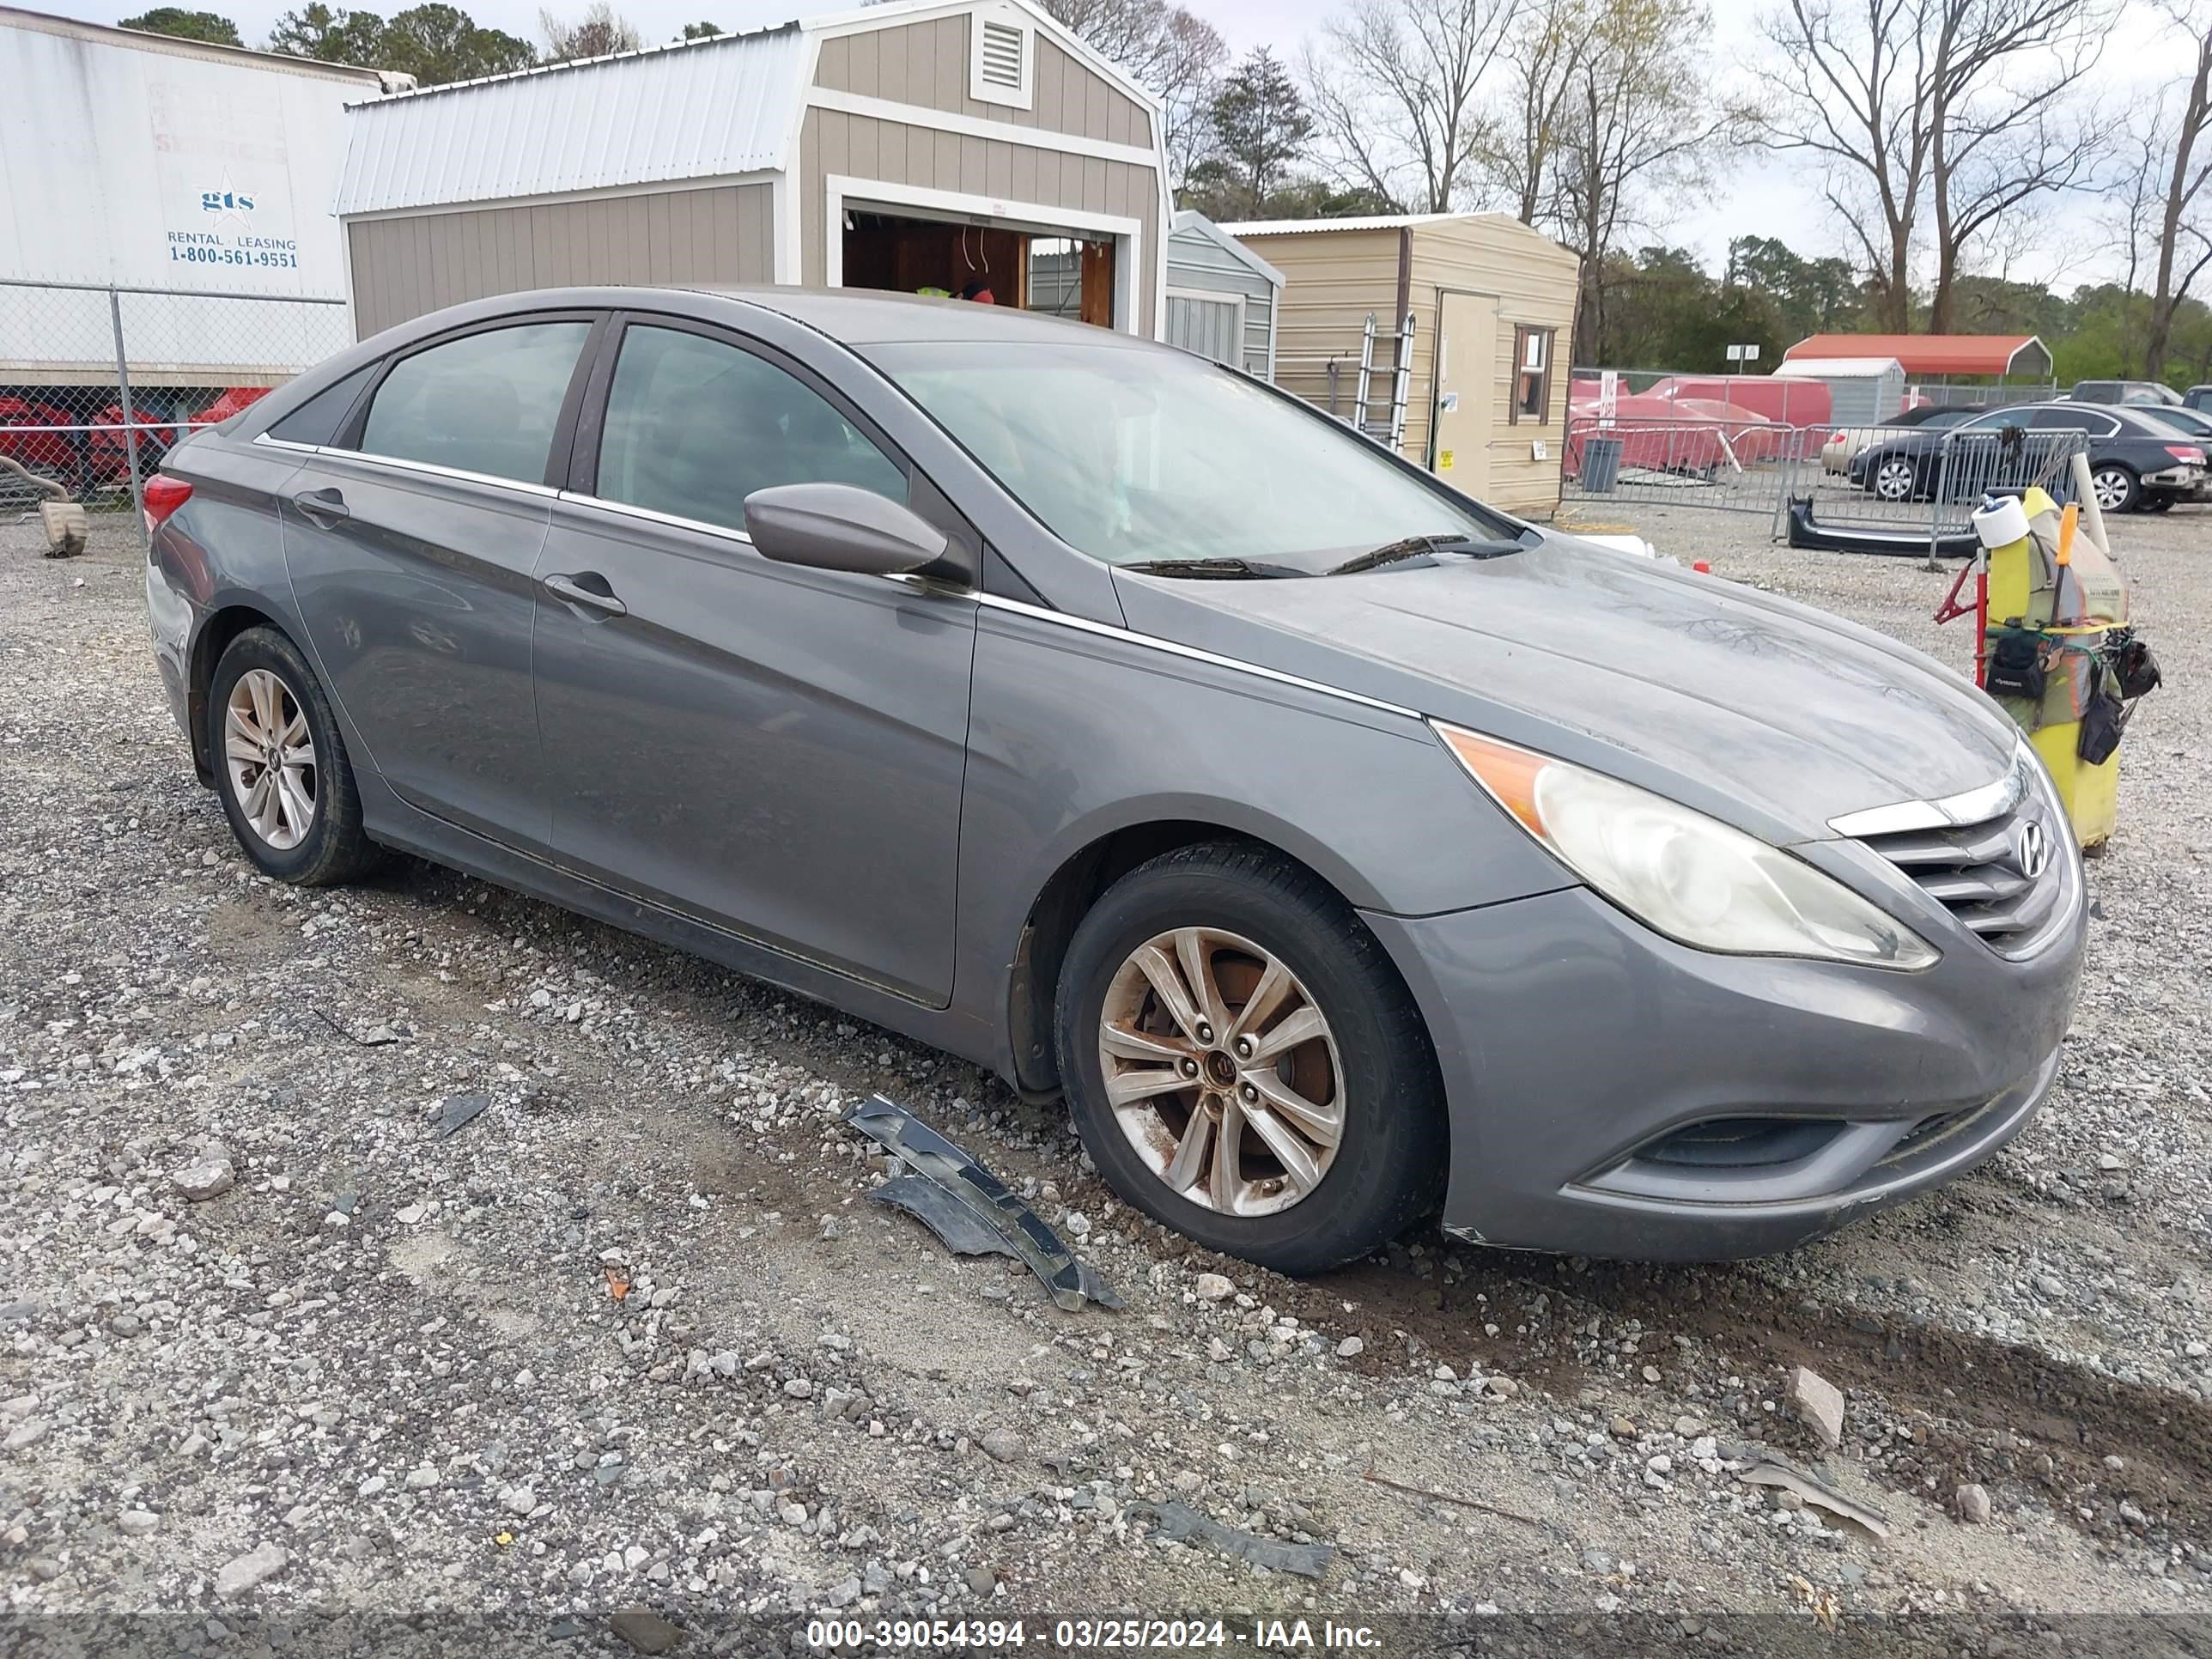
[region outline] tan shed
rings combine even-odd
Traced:
[[[542,287],[605,283],[713,286],[775,283],[963,294],[1157,337],[1170,217],[1158,102],[1030,0],[892,0],[776,27],[424,90],[353,106],[336,210],[344,230],[348,289],[357,337],[462,300]]]
[[[1472,495],[1514,513],[1546,514],[1557,508],[1568,398],[1566,362],[1580,268],[1577,255],[1506,215],[1403,216],[1231,224],[1222,228],[1282,273],[1275,378],[1280,386],[1353,421],[1364,350],[1370,361],[1364,428]],[[1405,349],[1403,412],[1395,404],[1401,348]],[[1371,352],[1364,346],[1368,317],[1376,330]]]

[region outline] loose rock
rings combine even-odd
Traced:
[[[229,1599],[245,1594],[285,1569],[290,1559],[288,1552],[273,1541],[263,1540],[256,1548],[228,1562],[216,1573],[214,1588],[218,1598]]]
[[[1842,1443],[1845,1404],[1841,1392],[1818,1374],[1800,1364],[1790,1371],[1785,1389],[1785,1401],[1796,1415],[1814,1430],[1825,1447],[1833,1450]]]

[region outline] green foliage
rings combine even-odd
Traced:
[[[481,27],[458,8],[434,1],[394,15],[385,28],[377,46],[378,66],[410,74],[424,87],[501,74],[530,67],[537,62],[537,53],[531,43],[495,29]]]
[[[173,7],[160,7],[137,16],[122,19],[118,27],[222,46],[239,46],[244,45],[233,21],[211,12],[189,10]]]
[[[1224,80],[1214,95],[1209,114],[1212,150],[1192,169],[1192,180],[1198,188],[1222,196],[1236,218],[1256,216],[1264,203],[1286,180],[1288,169],[1300,155],[1314,127],[1295,81],[1267,47],[1255,48]]]
[[[720,26],[708,20],[684,25],[680,39],[688,41],[718,37],[725,33]]]
[[[385,20],[376,13],[335,9],[314,0],[310,4],[280,15],[267,43],[267,50],[304,58],[362,67],[385,67],[379,56],[386,31]]]
[[[1603,338],[1576,343],[1578,364],[1699,373],[1727,373],[1726,345],[1750,342],[1760,345],[1759,368],[1770,370],[1786,348],[1812,333],[1879,331],[1863,289],[1845,262],[1833,258],[1805,258],[1774,238],[1743,237],[1731,242],[1728,268],[1717,281],[1687,249],[1653,246],[1607,261],[1607,306]],[[2036,285],[1985,276],[1960,276],[1954,286],[1955,331],[1963,333],[2034,334],[2052,349],[2057,383],[2064,387],[2078,379],[2141,378],[2149,297],[2111,283],[2079,288],[2069,297]],[[2212,307],[2186,298],[2176,311],[2165,380],[2178,388],[2212,381]],[[1925,326],[1925,296],[1916,295],[1911,315],[1916,326]]]

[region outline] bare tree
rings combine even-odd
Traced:
[[[1404,210],[1446,212],[1455,206],[1492,138],[1482,102],[1483,80],[1505,48],[1525,0],[1354,0],[1351,13],[1324,23],[1320,40],[1308,44],[1301,64],[1315,119],[1317,158],[1339,182],[1364,188]]]
[[[1890,332],[1911,326],[1911,268],[1924,207],[1932,199],[1936,260],[1936,326],[1948,326],[1953,288],[1972,242],[2004,213],[2038,194],[2072,185],[2090,163],[2089,130],[2063,107],[2081,71],[2094,61],[2104,19],[2094,0],[1786,0],[1765,26],[1776,51],[1765,75],[1766,94],[1755,118],[1763,140],[1776,149],[1810,152],[1824,163],[1826,197],[1848,228],[1868,266],[1876,320]]]
[[[1593,0],[1586,13],[1582,44],[1556,118],[1554,219],[1562,239],[1579,252],[1583,264],[1576,337],[1589,350],[1600,349],[1606,338],[1607,262],[1631,228],[1644,228],[1650,196],[1662,186],[1679,193],[1698,182],[1714,149],[1733,133],[1738,117],[1709,95],[1711,68],[1704,55],[1712,21],[1700,0]]]
[[[580,17],[570,23],[548,9],[539,11],[540,29],[548,45],[544,62],[556,63],[602,57],[640,49],[643,42],[636,27],[614,11],[609,0],[593,0]]]
[[[1205,149],[1212,100],[1228,56],[1226,43],[1212,26],[1172,0],[1042,0],[1047,10],[1059,21],[1162,100],[1164,105],[1163,135],[1174,180],[1180,183]]]
[[[2105,147],[2097,121],[2067,106],[2067,98],[2096,60],[2102,43],[2102,15],[2082,0],[1940,0],[1937,69],[1929,104],[1929,179],[1935,220],[1936,276],[1927,325],[1933,334],[1952,332],[1956,283],[1973,241],[1999,218],[2037,197],[2069,189],[2083,179]]]
[[[1522,222],[1534,225],[1554,204],[1557,185],[1553,175],[1565,106],[1589,42],[1589,0],[1534,0],[1498,55],[1505,88],[1480,155],[1480,165],[1502,198]]]
[[[1765,76],[1769,99],[1759,118],[1763,140],[1777,149],[1810,151],[1824,162],[1823,195],[1849,230],[1869,268],[1875,321],[1887,332],[1905,332],[1910,320],[1910,262],[1929,162],[1927,70],[1917,0],[1853,0],[1839,9],[1825,0],[1784,0],[1784,8],[1767,20],[1766,29],[1779,59]]]
[[[2146,157],[2166,153],[2156,230],[2154,278],[2150,313],[2144,339],[2144,376],[2155,379],[2162,374],[2176,312],[2212,258],[2212,231],[2198,216],[2208,177],[2212,177],[2212,144],[2206,142],[2212,122],[2212,5],[2170,0],[2166,9],[2173,25],[2193,39],[2193,59],[2179,110],[2169,120],[2160,106],[2144,137]]]

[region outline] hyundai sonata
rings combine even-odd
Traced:
[[[2015,1134],[2050,1089],[2075,991],[2084,929],[2081,866],[2046,775],[1999,708],[1912,649],[1781,599],[1539,529],[1490,509],[1269,386],[1160,345],[1015,312],[877,295],[601,289],[513,295],[426,316],[359,345],[173,449],[147,489],[154,646],[194,764],[255,865],[290,883],[341,882],[398,848],[706,955],[979,1062],[1031,1098],[1064,1097],[1091,1157],[1128,1203],[1208,1245],[1294,1273],[1341,1264],[1437,1209],[1453,1234],[1493,1244],[1646,1258],[1720,1258],[1783,1248],[1957,1176]]]

